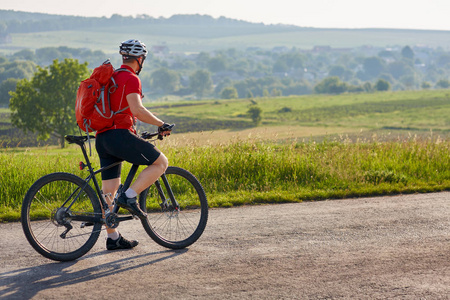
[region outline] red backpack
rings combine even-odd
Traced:
[[[80,128],[87,132],[92,132],[113,126],[114,115],[119,113],[128,108],[128,107],[116,112],[112,111],[110,105],[110,94],[116,90],[117,86],[112,76],[115,71],[129,71],[125,69],[121,69],[115,70],[109,60],[108,60],[94,70],[90,77],[82,81],[78,89],[77,93],[75,111],[77,123]]]

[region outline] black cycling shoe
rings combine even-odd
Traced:
[[[119,238],[116,240],[110,239],[112,238],[107,238],[107,240],[106,244],[107,250],[113,250],[126,249],[130,249],[135,247],[138,245],[138,241],[132,240],[134,241],[130,241],[122,237],[122,235],[119,235]]]
[[[117,202],[117,204],[119,207],[127,209],[128,211],[137,216],[141,219],[145,219],[147,218],[147,214],[141,210],[141,209],[137,203],[137,199],[136,197],[132,198],[127,198],[124,192],[118,197]]]

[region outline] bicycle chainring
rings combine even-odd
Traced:
[[[113,213],[108,213],[105,218],[105,222],[106,226],[112,229],[117,228],[119,225],[119,223],[116,218],[117,218],[117,214]]]

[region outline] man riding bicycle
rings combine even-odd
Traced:
[[[133,39],[122,42],[119,52],[122,56],[123,63],[120,71],[116,71],[113,75],[117,88],[110,96],[111,111],[122,111],[115,115],[113,126],[97,131],[96,142],[96,147],[100,160],[101,168],[116,162],[125,161],[135,164],[148,166],[140,174],[132,185],[118,197],[117,205],[129,211],[140,218],[146,218],[146,214],[141,210],[137,201],[137,196],[144,190],[155,182],[166,170],[168,166],[168,159],[152,144],[139,137],[136,133],[135,124],[136,119],[148,124],[158,126],[158,130],[162,136],[170,134],[169,125],[158,118],[143,106],[141,82],[138,76],[148,52],[146,46],[138,40]],[[108,204],[112,206],[112,200],[117,192],[121,181],[121,164],[102,172],[102,190]],[[107,240],[106,245],[108,250],[129,249],[138,245],[138,241],[129,241],[122,237],[117,229],[107,228]]]

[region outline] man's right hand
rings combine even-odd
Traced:
[[[172,124],[164,123],[162,126],[158,127],[158,131],[159,135],[163,136],[167,136],[170,135],[171,132],[173,127],[176,125],[174,124]]]

